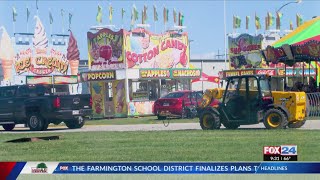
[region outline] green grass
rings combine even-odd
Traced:
[[[90,120],[86,121],[86,125],[119,125],[138,124],[161,124],[164,122],[161,120],[157,120],[157,117],[155,116],[146,116],[148,117],[129,118],[120,118],[110,119],[94,120]],[[199,122],[199,119],[197,118],[193,118],[195,119],[169,119],[170,121],[170,123],[195,123]],[[167,121],[168,120],[164,121],[167,122]]]
[[[90,132],[68,133],[50,133],[50,135],[63,135],[62,139],[50,141],[43,141],[23,143],[6,143],[5,141],[23,137],[46,136],[45,134],[33,134],[29,133],[21,134],[1,134],[0,147],[0,161],[262,161],[262,150],[263,146],[288,144],[294,144],[298,145],[298,161],[320,161],[318,154],[320,150],[320,131],[306,130],[295,130],[291,129],[283,130],[251,130],[245,129],[243,130],[227,130],[209,131],[195,130],[173,131],[133,132]]]

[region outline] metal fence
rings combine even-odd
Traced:
[[[315,117],[320,116],[320,92],[315,92],[317,93],[307,93],[307,112],[309,117]]]

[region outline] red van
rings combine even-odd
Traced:
[[[195,107],[201,103],[202,99],[202,92],[200,91],[196,91],[186,90],[184,91],[180,91],[172,92],[161,98],[155,101],[154,106],[153,113],[158,116],[158,119],[161,120],[166,119],[166,117],[187,117],[187,112],[185,107]]]

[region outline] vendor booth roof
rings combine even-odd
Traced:
[[[272,45],[275,47],[279,47],[283,45],[284,44],[290,44],[288,45],[296,44],[304,43],[310,40],[320,40],[320,17],[318,17],[306,22],[290,33],[279,40]]]

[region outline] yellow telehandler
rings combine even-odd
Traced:
[[[282,129],[287,127],[292,128],[299,128],[304,125],[306,121],[307,109],[306,96],[305,92],[293,92],[271,91],[270,84],[270,76],[264,75],[243,75],[241,76],[236,76],[226,77],[227,84],[225,89],[218,88],[214,89],[209,89],[205,91],[201,105],[197,108],[198,115],[200,119],[200,125],[203,130],[219,129],[222,123],[227,129],[235,129],[242,125],[258,124],[262,121],[267,129]],[[220,99],[220,105],[210,106],[210,102],[214,99]]]

